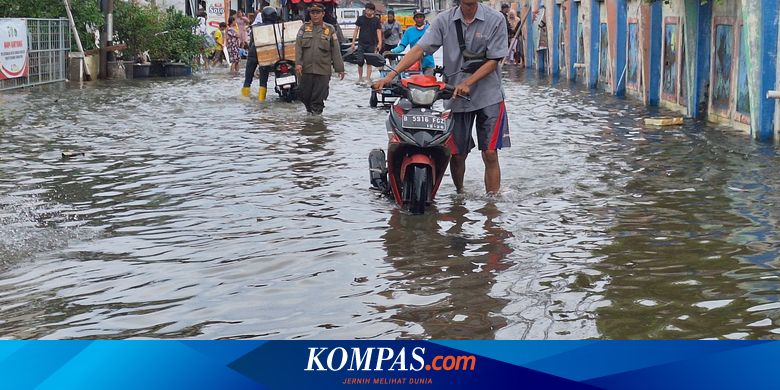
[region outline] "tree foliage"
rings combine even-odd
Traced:
[[[157,58],[190,64],[203,46],[203,38],[193,33],[194,28],[199,24],[197,18],[189,17],[171,7],[162,13],[159,19],[163,28],[160,32],[155,34],[150,46],[150,57]]]
[[[114,0],[114,30],[116,41],[128,44],[128,51],[132,56],[136,56],[148,50],[150,42],[155,39],[155,34],[161,31],[159,16],[160,12],[157,8],[145,7],[133,3],[120,0]]]
[[[0,17],[13,18],[56,18],[67,17],[63,0],[0,0]],[[93,49],[95,47],[93,34],[88,31],[92,28],[98,28],[102,27],[104,23],[104,19],[99,9],[97,0],[69,0],[72,12],[78,33],[85,50]],[[76,46],[75,40],[72,40],[72,49],[75,50]]]
[[[114,18],[115,42],[122,42],[128,44],[128,51],[134,56],[147,51],[152,59],[157,59],[188,63],[198,54],[203,44],[202,37],[193,34],[193,29],[198,23],[197,18],[189,17],[176,10],[172,7],[164,10],[152,5],[140,5],[120,0],[114,0]]]

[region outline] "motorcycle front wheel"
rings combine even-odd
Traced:
[[[407,179],[405,184],[407,197],[407,202],[408,211],[415,215],[424,214],[430,191],[431,181],[431,176],[429,172],[429,167],[422,165],[413,165],[407,175]]]

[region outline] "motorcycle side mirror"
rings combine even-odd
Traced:
[[[473,73],[477,71],[486,61],[487,60],[481,59],[477,59],[473,60],[468,60],[464,62],[462,68],[461,67],[461,72],[466,73]]]
[[[384,66],[385,64],[385,58],[383,55],[376,53],[367,53],[363,55],[365,62],[369,65],[380,68]]]

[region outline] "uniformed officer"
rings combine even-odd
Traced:
[[[308,113],[321,114],[324,108],[324,102],[327,98],[329,93],[329,81],[332,73],[331,66],[339,75],[340,79],[344,79],[345,73],[340,50],[340,46],[334,26],[323,22],[325,8],[321,4],[315,3],[308,8],[311,21],[304,24],[298,32],[296,42],[296,71],[299,76],[298,98],[305,104]]]

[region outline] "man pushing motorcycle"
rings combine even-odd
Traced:
[[[510,146],[508,123],[504,100],[504,93],[501,86],[500,61],[508,54],[506,23],[501,13],[481,4],[476,0],[461,0],[459,5],[439,14],[425,34],[395,68],[396,73],[390,72],[371,86],[375,90],[380,90],[386,85],[390,84],[397,74],[404,71],[421,58],[424,53],[433,53],[442,46],[444,71],[450,76],[448,83],[455,86],[453,97],[446,105],[451,109],[454,123],[452,153],[450,169],[454,185],[459,193],[463,192],[463,183],[465,172],[465,162],[469,152],[475,146],[471,130],[476,120],[477,141],[485,167],[485,189],[488,194],[499,193],[501,180],[498,150]],[[464,62],[476,59],[484,60],[484,64],[471,74],[459,72]],[[467,95],[470,99],[459,98]]]

